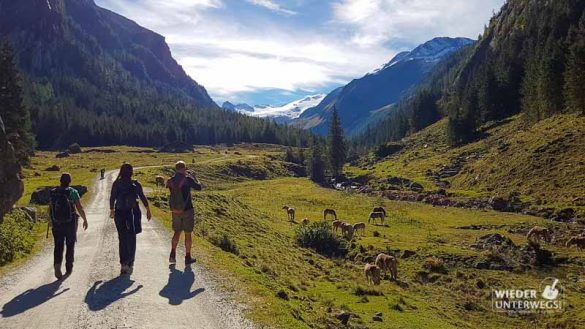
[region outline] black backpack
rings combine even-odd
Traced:
[[[76,214],[74,206],[74,202],[70,199],[70,195],[71,187],[62,188],[64,187],[53,188],[50,192],[51,200],[50,204],[51,208],[50,215],[51,219],[54,224],[65,224],[73,222],[76,218]]]
[[[115,206],[117,210],[128,211],[133,210],[137,204],[137,194],[136,181],[132,181],[132,183],[126,188],[120,190],[116,198]]]

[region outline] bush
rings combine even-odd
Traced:
[[[432,272],[446,274],[447,270],[446,266],[444,262],[441,258],[438,258],[433,256],[426,259],[423,265],[424,268]]]
[[[398,152],[403,148],[403,144],[399,143],[385,143],[387,144],[382,144],[377,146],[376,150],[374,152],[377,157],[382,158],[389,156]]]
[[[5,216],[5,221],[0,226],[0,267],[15,260],[20,255],[30,253],[33,248],[35,243],[34,224],[27,220],[26,221],[25,215],[19,212],[13,212]]]
[[[229,252],[236,255],[239,255],[239,250],[235,242],[231,240],[231,239],[228,235],[224,234],[221,237],[215,236],[211,238],[211,243],[220,248],[224,251]]]
[[[344,257],[348,252],[348,247],[346,241],[336,236],[332,231],[328,222],[323,221],[321,222],[314,222],[307,226],[297,228],[296,233],[296,241],[299,246],[313,249],[320,254],[331,257]]]

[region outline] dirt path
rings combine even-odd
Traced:
[[[52,242],[48,247],[25,264],[0,278],[0,328],[41,328],[45,329],[60,328],[251,328],[251,324],[243,318],[237,307],[230,303],[225,296],[214,289],[211,280],[206,278],[200,266],[196,265],[186,268],[180,261],[174,269],[167,264],[170,245],[170,235],[155,220],[148,222],[143,218],[143,232],[138,237],[135,268],[133,276],[119,276],[118,249],[117,233],[113,222],[108,216],[108,195],[114,176],[113,172],[107,172],[105,180],[95,180],[92,200],[85,206],[90,228],[85,232],[80,228],[78,232],[78,242],[76,248],[76,260],[73,274],[64,281],[56,281],[53,275]],[[176,259],[181,260],[183,255],[180,249]]]

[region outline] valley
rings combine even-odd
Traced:
[[[486,328],[501,327],[528,328],[544,323],[552,327],[580,327],[585,319],[582,301],[585,296],[585,283],[580,279],[585,258],[577,249],[564,247],[563,239],[574,229],[572,225],[524,215],[491,211],[436,207],[419,203],[392,201],[378,196],[344,192],[321,187],[298,175],[298,167],[284,161],[285,147],[249,143],[230,147],[196,147],[194,153],[169,154],[128,147],[99,148],[62,159],[55,158],[55,153],[41,152],[33,158],[32,167],[26,170],[26,192],[21,202],[26,205],[31,192],[43,182],[53,182],[59,174],[43,171],[54,164],[64,171],[71,171],[76,183],[90,185],[96,176],[95,170],[103,167],[113,171],[121,162],[130,158],[135,166],[147,167],[138,171],[136,177],[147,189],[156,220],[170,229],[167,192],[155,186],[155,176],[172,174],[171,165],[178,159],[185,159],[205,186],[204,191],[196,194],[194,200],[201,223],[197,225],[194,251],[201,267],[207,269],[220,290],[228,292],[235,303],[244,305],[246,317],[258,325],[279,328],[338,327],[337,315],[350,313],[349,328],[446,328],[465,327]],[[381,205],[389,211],[385,225],[367,225],[364,236],[356,236],[348,243],[345,257],[327,257],[307,248],[300,248],[295,241],[301,218],[307,217],[311,223],[321,221],[323,208],[334,208],[340,219],[353,223],[366,221],[372,207]],[[566,307],[562,313],[512,316],[491,311],[491,289],[512,287],[537,287],[545,277],[558,277],[563,285]],[[362,266],[380,252],[386,252],[398,257],[398,281],[383,280],[380,286],[367,285]],[[556,239],[540,246],[553,252],[552,258],[542,264],[531,256],[534,251],[526,242],[526,232],[536,224],[551,228]],[[513,243],[510,250],[494,241],[482,246],[482,237],[500,234]],[[287,222],[283,204],[295,206],[296,223]],[[157,282],[143,282],[138,276],[137,285],[162,284]],[[382,313],[382,322],[372,320],[376,313]],[[138,250],[138,258],[146,258],[145,250]],[[494,265],[493,269],[481,269],[481,264]],[[91,191],[84,200],[92,197]],[[112,308],[105,308],[106,315]]]

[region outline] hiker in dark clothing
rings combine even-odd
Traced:
[[[202,190],[202,185],[192,173],[188,173],[185,162],[180,161],[175,164],[176,174],[167,181],[167,187],[170,191],[170,195],[169,202],[172,214],[172,226],[174,231],[174,235],[172,239],[172,247],[169,259],[169,262],[173,264],[176,263],[176,248],[180,239],[181,232],[185,231],[185,248],[186,252],[185,259],[185,265],[193,264],[195,260],[191,255],[192,238],[191,236],[194,228],[195,220],[195,211],[191,197],[191,189],[198,190]]]
[[[133,167],[129,164],[123,164],[117,178],[113,184],[110,197],[110,217],[113,218],[117,229],[119,241],[119,253],[121,268],[121,274],[132,274],[134,264],[136,248],[136,235],[142,231],[141,224],[141,211],[137,199],[140,199],[147,211],[147,219],[151,220],[151,214],[147,198],[145,196],[141,184],[137,181],[132,179],[133,173]]]
[[[101,169],[100,172],[100,176],[102,177],[99,177],[103,180],[105,177],[105,169]]]
[[[65,267],[67,276],[71,275],[73,268],[75,243],[79,216],[83,218],[83,228],[87,231],[88,225],[86,215],[80,201],[80,196],[77,190],[69,186],[71,184],[72,178],[69,173],[62,173],[60,180],[60,187],[51,190],[51,201],[49,206],[50,222],[54,239],[54,272],[57,279],[63,278],[61,267],[63,259],[63,253],[66,246]]]

